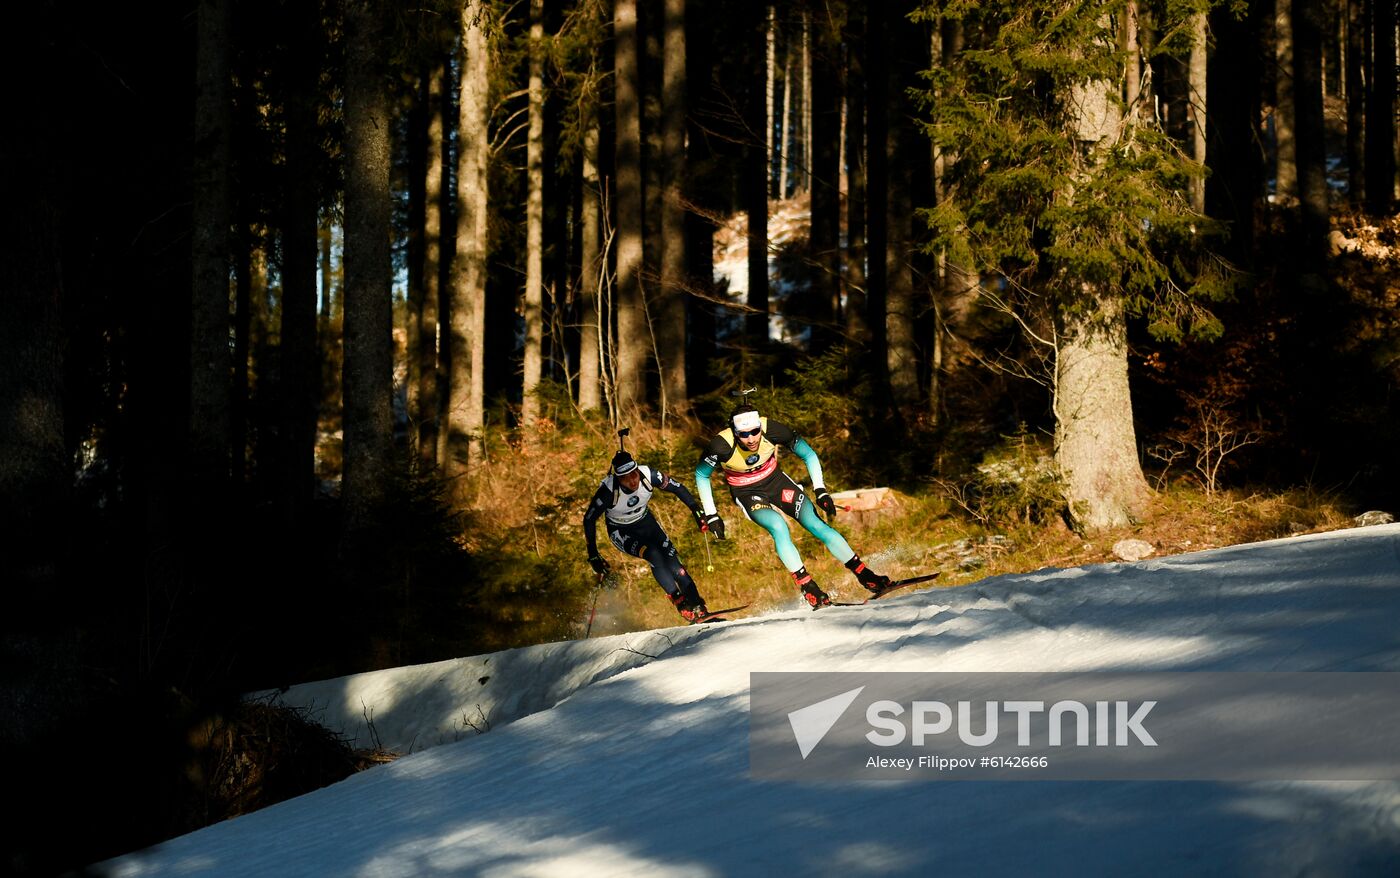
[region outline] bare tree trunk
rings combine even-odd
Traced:
[[[812,313],[818,322],[812,329],[813,350],[824,350],[831,342],[831,333],[839,314],[840,276],[840,200],[838,187],[839,175],[840,108],[841,102],[838,66],[839,38],[824,18],[816,24],[810,37],[810,60],[811,104],[807,115],[811,119],[810,142],[810,241],[813,264]]]
[[[238,485],[247,480],[248,418],[250,407],[250,314],[254,259],[253,248],[258,245],[256,237],[246,223],[240,221],[234,261],[235,291],[233,342],[233,379],[231,405],[231,429],[232,479]]]
[[[1396,52],[1396,15],[1394,5],[1388,0],[1372,0],[1372,68],[1365,126],[1366,201],[1368,211],[1376,215],[1389,215],[1394,199],[1396,165],[1395,142]]]
[[[1198,12],[1192,16],[1193,41],[1190,52],[1188,81],[1189,85],[1188,116],[1192,130],[1193,160],[1202,166],[1206,165],[1208,104],[1207,99],[1208,21],[1206,12]],[[1191,201],[1194,211],[1205,214],[1205,177],[1201,176],[1192,179],[1190,185]]]
[[[1293,0],[1275,0],[1275,65],[1276,79],[1274,121],[1276,148],[1276,195],[1284,201],[1298,197],[1295,130],[1296,114],[1294,103],[1294,81]]]
[[[616,0],[614,15],[616,138],[616,194],[617,358],[616,402],[619,410],[624,412],[645,401],[644,367],[649,335],[644,309],[642,282],[644,225],[641,156],[641,108],[638,53],[637,0]]]
[[[373,0],[351,0],[346,9],[345,159],[346,165],[345,212],[344,473],[342,493],[345,509],[344,546],[353,546],[353,534],[367,526],[385,494],[392,458],[392,317],[390,239],[391,224],[390,149],[391,114],[385,79],[379,63],[383,55],[379,4]]]
[[[528,191],[526,209],[526,276],[523,307],[525,334],[523,358],[522,423],[528,427],[535,423],[539,414],[537,391],[541,378],[543,351],[543,169],[544,101],[543,68],[544,57],[543,0],[530,0],[530,11],[527,164]]]
[[[897,17],[889,23],[888,63],[886,167],[889,175],[887,200],[886,245],[883,255],[886,262],[885,337],[887,346],[886,359],[892,397],[897,406],[911,406],[919,400],[918,361],[916,342],[916,310],[912,256],[914,245],[913,241],[915,166],[927,155],[919,139],[923,136],[912,129],[913,108],[909,104],[908,90],[919,67],[912,26]]]
[[[488,96],[490,65],[486,17],[489,11],[485,0],[471,0],[464,5],[461,22],[462,44],[462,81],[457,123],[458,151],[458,194],[456,250],[451,269],[450,342],[450,371],[447,415],[441,427],[439,464],[454,484],[454,493],[459,503],[466,499],[464,478],[481,455],[481,434],[484,424],[484,367],[486,268],[489,196]]]
[[[578,389],[578,406],[585,411],[596,409],[601,403],[600,380],[603,325],[599,323],[600,284],[605,266],[602,259],[599,221],[601,208],[598,167],[598,132],[595,103],[590,103],[585,109],[581,203],[580,299],[582,303]]]
[[[319,18],[314,9],[301,8],[290,12],[296,30],[288,50],[289,86],[286,107],[286,190],[283,203],[282,240],[282,304],[280,342],[279,494],[283,522],[290,527],[303,519],[315,492],[315,446],[320,384],[320,357],[317,342],[317,271],[320,198],[315,185],[318,164],[317,93],[320,71],[316,59],[320,58]]]
[[[847,43],[850,47],[847,71],[845,105],[845,148],[847,176],[846,220],[847,224],[847,251],[845,264],[846,304],[843,323],[848,336],[859,344],[868,340],[866,277],[866,203],[867,195],[865,125],[866,108],[864,54],[866,42],[866,22],[864,5],[853,3],[849,10]]]
[[[790,127],[793,123],[791,108],[792,94],[792,54],[790,50],[785,53],[783,103],[781,125],[779,135],[780,141],[778,199],[788,198],[789,172],[792,151],[795,147],[795,134],[790,135]]]
[[[768,209],[768,176],[764,161],[762,142],[750,137],[743,148],[741,179],[744,205],[747,215],[747,258],[748,290],[746,302],[750,310],[746,320],[746,333],[749,343],[755,351],[766,349],[769,340]],[[744,96],[745,128],[755,132],[764,114],[763,98],[757,88],[750,88]],[[763,38],[763,31],[760,23],[755,31],[747,31],[747,51],[760,51],[755,42]]]
[[[801,191],[810,191],[811,181],[812,145],[811,122],[811,83],[810,12],[804,8],[802,12],[802,32],[801,59],[802,81],[801,112],[801,138],[798,185]]]
[[[889,242],[890,195],[892,182],[887,149],[891,138],[890,124],[891,80],[889,57],[889,14],[881,5],[869,9],[867,21],[867,38],[864,57],[868,93],[866,150],[867,170],[867,320],[871,335],[870,360],[876,372],[874,384],[882,409],[893,407],[889,376],[888,310],[889,263],[886,258]]]
[[[19,99],[6,148],[15,164],[0,181],[5,208],[0,220],[0,363],[0,528],[6,544],[0,563],[6,590],[6,608],[0,619],[0,697],[0,741],[24,747],[55,739],[84,703],[81,665],[75,588],[64,575],[64,561],[73,551],[90,552],[86,533],[76,527],[69,504],[74,467],[65,444],[63,300],[59,196],[70,181],[60,179],[51,159],[62,147],[47,141],[64,111],[61,90],[54,81],[28,85]],[[196,311],[202,283],[210,284],[217,253],[228,259],[219,230],[228,224],[201,229],[198,222],[212,222],[220,197],[217,169],[209,166],[196,189],[196,257]],[[221,86],[214,82],[221,60],[206,74],[202,52],[196,115],[203,162],[217,155],[227,128],[220,129],[218,108],[203,102],[218,102]],[[212,433],[201,439],[209,473],[219,476],[220,444],[226,450],[229,437]],[[205,2],[199,9],[202,50],[206,27],[213,36],[227,5]],[[6,772],[7,793],[29,794],[27,774],[12,761]],[[220,280],[225,320],[219,340],[227,347],[227,262]],[[7,824],[6,863],[26,862],[10,839],[16,826]],[[217,415],[221,404],[211,383],[201,404]],[[221,393],[228,398],[227,352]],[[201,262],[211,278],[200,280]]]
[[[661,293],[656,334],[664,411],[685,412],[689,406],[686,373],[687,344],[686,323],[687,298],[684,285],[686,267],[684,185],[686,169],[686,79],[685,0],[665,0],[663,50],[662,125],[662,167],[663,187],[661,211]],[[771,167],[771,136],[766,166]]]
[[[430,65],[420,65],[417,87],[408,102],[405,140],[407,189],[407,208],[405,216],[407,296],[404,324],[405,335],[406,407],[410,436],[410,453],[416,455],[417,449],[413,447],[421,430],[422,416],[420,399],[425,288],[426,193],[427,186],[429,97],[431,76]]]
[[[1321,289],[1327,256],[1327,238],[1330,222],[1326,168],[1324,101],[1322,76],[1323,60],[1323,41],[1322,10],[1311,0],[1295,0],[1293,22],[1294,30],[1295,132],[1298,194],[1300,200],[1303,267],[1314,289]]]
[[[664,303],[660,285],[662,245],[663,180],[664,168],[662,89],[663,67],[662,33],[664,26],[664,0],[638,1],[642,54],[639,59],[639,92],[642,97],[642,186],[644,209],[641,299],[647,334],[638,340],[645,350],[643,358],[645,370],[655,365],[659,377],[662,365],[656,361],[658,332],[664,320]],[[644,376],[644,398],[649,398],[653,390],[650,374]]]
[[[1056,461],[1064,481],[1070,514],[1077,528],[1089,532],[1130,524],[1144,514],[1151,492],[1142,473],[1137,451],[1128,379],[1126,325],[1119,302],[1086,284],[1083,290],[1084,303],[1096,308],[1084,311],[1062,310],[1059,342],[1056,355]]]
[[[229,324],[231,193],[229,177],[232,121],[232,85],[229,56],[232,33],[230,5],[226,0],[201,0],[198,10],[198,56],[195,119],[192,310],[190,346],[189,474],[202,490],[218,492],[227,481],[231,465]]]
[[[773,169],[774,147],[774,108],[776,65],[776,37],[775,8],[769,4],[767,14],[766,47],[766,122],[765,126],[767,150],[767,162],[771,179]]]
[[[1363,75],[1365,52],[1366,0],[1346,0],[1346,43],[1344,73],[1346,112],[1347,110],[1346,145],[1348,172],[1348,199],[1354,206],[1363,202],[1365,190],[1365,134],[1366,90]]]
[[[438,64],[430,71],[427,99],[427,161],[424,186],[423,259],[423,300],[419,314],[417,379],[418,457],[421,465],[429,469],[436,463],[437,453],[438,416],[440,411],[439,314],[444,285],[443,234],[444,195],[447,191],[445,176],[447,168],[448,144],[445,135],[446,100],[449,72],[445,64]]]
[[[1126,82],[1125,95],[1128,112],[1133,115],[1138,112],[1138,104],[1141,98],[1143,82],[1141,62],[1141,49],[1139,41],[1139,7],[1138,0],[1128,0],[1124,13],[1123,28],[1125,47],[1125,72]]]
[[[329,218],[318,227],[318,255],[320,271],[320,292],[319,331],[323,336],[327,331],[333,316],[333,303],[335,291],[333,259],[333,228]]]
[[[1213,170],[1205,185],[1208,215],[1229,222],[1231,232],[1227,247],[1228,256],[1242,267],[1253,264],[1256,208],[1266,174],[1258,149],[1258,121],[1262,112],[1259,83],[1264,77],[1260,36],[1273,10],[1254,6],[1243,18],[1225,7],[1214,7],[1208,16],[1215,47],[1208,59],[1212,124],[1208,134],[1208,166]]]

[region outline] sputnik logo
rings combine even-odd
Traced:
[[[803,759],[818,745],[865,687],[862,686],[789,713],[788,718]]]

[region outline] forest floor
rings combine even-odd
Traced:
[[[956,587],[1001,574],[1124,561],[1114,549],[1127,539],[1150,544],[1152,558],[1355,526],[1354,512],[1343,508],[1339,499],[1302,492],[1264,494],[1222,490],[1210,495],[1191,485],[1175,485],[1158,492],[1149,514],[1138,524],[1086,537],[1075,533],[1057,519],[1047,523],[1006,523],[999,526],[976,522],[948,509],[945,497],[898,495],[892,508],[856,516],[838,516],[834,523],[861,557],[879,572],[898,578],[940,571],[939,587]],[[711,543],[712,572],[707,569],[705,550],[692,539],[686,521],[679,519],[669,528],[711,608],[750,603],[750,613],[800,604],[798,592],[781,566],[765,531],[738,518],[729,520],[728,541]],[[600,600],[593,635],[676,625],[678,619],[641,562],[612,558],[615,569],[622,569],[622,586]],[[859,599],[857,582],[809,535],[795,527],[794,538],[816,580],[828,591]]]

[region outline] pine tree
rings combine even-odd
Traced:
[[[346,548],[353,547],[356,533],[370,523],[386,492],[392,451],[392,321],[390,235],[390,154],[391,106],[379,48],[383,39],[382,8],[376,0],[359,0],[347,6],[345,111],[346,127],[345,255],[344,472],[343,491],[346,509],[343,530]]]
[[[1127,375],[1126,320],[1144,314],[1156,334],[1167,337],[1218,332],[1218,324],[1202,302],[1226,291],[1220,263],[1205,248],[1213,226],[1190,208],[1187,186],[1192,165],[1149,120],[1122,113],[1126,70],[1111,15],[1121,3],[1093,3],[1071,9],[1045,1],[983,0],[974,4],[937,2],[926,5],[921,14],[963,20],[967,44],[951,65],[931,73],[940,100],[928,103],[928,129],[937,145],[958,149],[959,159],[943,176],[948,196],[927,213],[937,246],[949,249],[950,259],[996,275],[1028,330],[1050,349],[1056,454],[1072,519],[1089,532],[1129,522],[1144,511],[1149,492],[1138,461]]]

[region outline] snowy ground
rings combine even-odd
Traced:
[[[772,875],[1093,875],[1102,873],[1201,875],[1400,875],[1400,783],[1053,782],[782,783],[753,780],[748,767],[748,684],[753,671],[1043,671],[1066,670],[1400,671],[1400,525],[1385,525],[1151,560],[998,577],[960,588],[921,591],[862,607],[782,612],[733,622],[546,645],[293,687],[283,700],[315,709],[321,721],[358,740],[413,754],[312,793],[102,865],[116,876]]]

